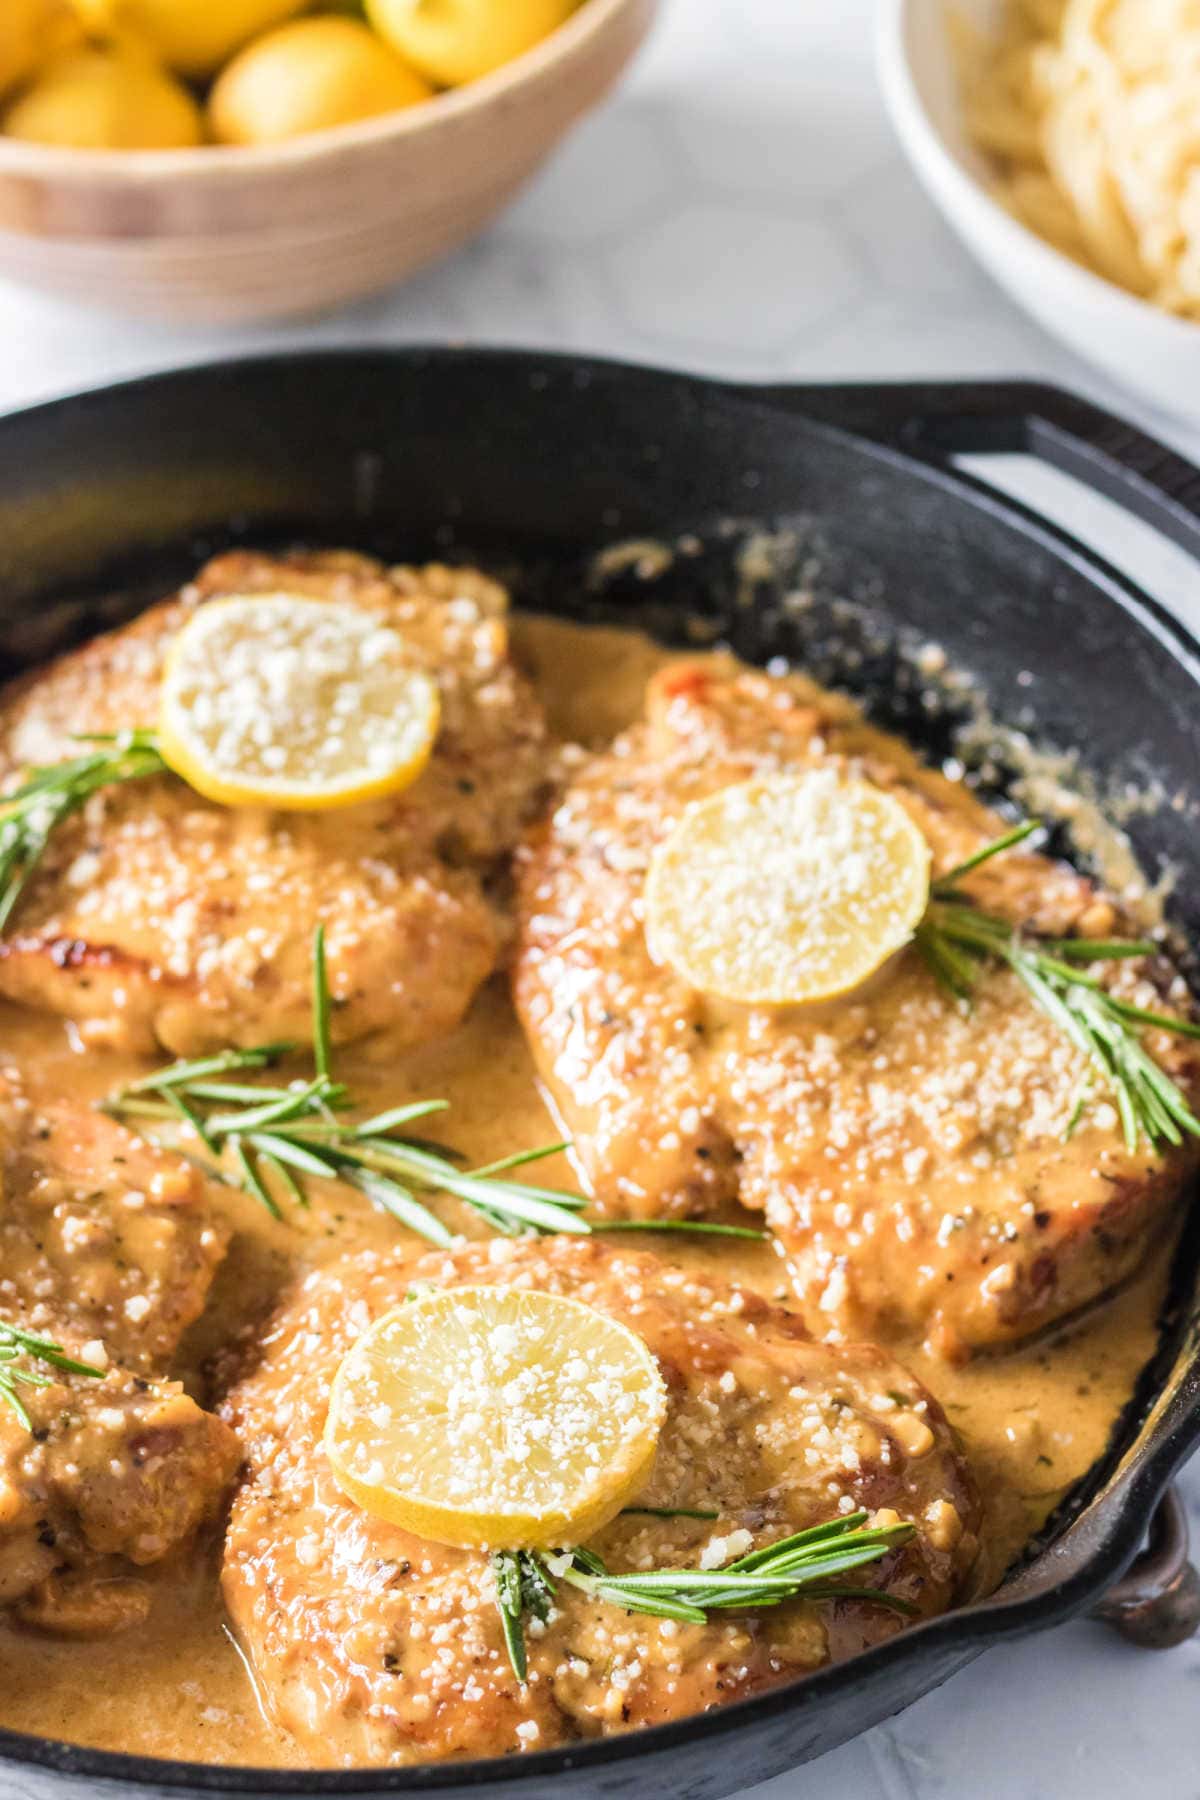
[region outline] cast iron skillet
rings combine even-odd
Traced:
[[[987,697],[995,716],[1053,747],[1077,749],[1082,773],[1109,794],[1129,782],[1173,801],[1128,820],[1136,851],[1151,872],[1175,866],[1174,922],[1200,944],[1200,648],[1148,598],[1051,525],[951,468],[955,451],[1027,451],[1074,472],[1200,556],[1200,473],[1119,422],[1054,390],[1022,386],[740,388],[633,368],[523,354],[366,351],[219,365],[132,383],[0,420],[0,652],[15,667],[127,610],[129,593],[158,594],[214,548],[233,542],[326,541],[408,556],[482,557],[515,578],[519,599],[586,618],[630,618],[683,641],[685,614],[700,614],[744,656],[792,655],[862,691],[875,713],[944,753],[965,699],[904,658],[905,645],[933,640]],[[76,1794],[463,1795],[720,1797],[825,1751],[917,1698],[998,1639],[1048,1626],[1096,1605],[1135,1557],[1157,1499],[1200,1435],[1200,1233],[1183,1245],[1161,1350],[1107,1458],[997,1595],[796,1685],[701,1717],[627,1737],[510,1759],[382,1773],[259,1773],[102,1754],[0,1732],[0,1787],[39,1800]],[[683,538],[679,554],[601,573],[590,558],[614,540]],[[1174,1581],[1180,1630],[1192,1623],[1187,1579]]]

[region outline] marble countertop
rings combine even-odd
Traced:
[[[752,379],[1032,376],[1084,392],[1200,459],[1200,434],[1148,413],[1039,332],[985,278],[939,220],[903,164],[879,104],[871,66],[871,0],[666,0],[661,25],[629,81],[611,104],[583,127],[505,218],[476,245],[406,287],[332,318],[275,329],[184,331],[79,312],[0,284],[0,409],[175,363],[289,345],[460,340],[586,351]],[[755,1790],[755,1800],[1074,1800],[1125,1800],[1132,1788],[1160,1800],[1195,1800],[1200,1793],[1200,1641],[1166,1654],[1134,1651],[1100,1626],[1081,1623],[994,1650],[903,1715],[814,1765]],[[1200,627],[1200,581],[1183,556],[1109,507],[1009,459],[991,477],[1055,512]],[[1200,1530],[1200,1463],[1184,1482],[1193,1521]]]

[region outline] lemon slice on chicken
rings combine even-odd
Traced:
[[[364,1509],[423,1538],[463,1547],[554,1548],[582,1541],[604,1525],[646,1484],[666,1408],[666,1389],[651,1351],[628,1327],[579,1301],[539,1291],[482,1286],[427,1291],[378,1320],[344,1357],[334,1380],[324,1444],[340,1487]]]
[[[716,998],[748,1005],[798,1005],[832,1000],[859,987],[910,939],[929,902],[930,849],[921,832],[896,798],[867,782],[821,768],[778,780],[756,780],[728,787],[689,805],[651,859],[645,889],[646,934],[651,953],[696,989]]]
[[[413,664],[403,637],[380,617],[353,605],[276,592],[221,597],[199,608],[175,637],[166,659],[160,699],[159,748],[166,763],[204,797],[231,806],[262,805],[288,810],[327,810],[397,792],[415,781],[429,760],[441,717],[437,682]]]

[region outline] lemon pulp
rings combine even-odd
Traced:
[[[481,1286],[427,1291],[379,1319],[345,1356],[334,1379],[325,1442],[334,1477],[345,1492],[366,1510],[426,1539],[465,1547],[552,1548],[574,1544],[601,1528],[646,1484],[666,1408],[666,1390],[652,1353],[628,1327],[577,1300],[538,1291]]]
[[[266,805],[288,810],[326,810],[398,791],[416,779],[429,760],[441,713],[435,680],[411,663],[403,637],[378,615],[351,605],[276,592],[224,597],[199,608],[175,638],[166,658],[160,701],[159,744],[166,763],[206,797],[228,805]]]
[[[794,776],[732,785],[688,806],[651,859],[645,889],[647,940],[654,959],[667,963],[693,987],[717,998],[750,1005],[804,1004],[833,999],[859,986],[910,939],[928,904],[930,847],[898,800],[864,780],[846,777],[834,769],[815,769]]]

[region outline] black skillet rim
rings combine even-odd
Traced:
[[[1138,1552],[1152,1508],[1178,1468],[1200,1444],[1200,1402],[1198,1398],[1135,1468],[1120,1476],[1102,1503],[1111,1514],[1100,1543],[1076,1573],[1047,1591],[1025,1598],[997,1594],[927,1621],[849,1660],[770,1691],[693,1717],[571,1747],[504,1757],[376,1770],[269,1769],[182,1761],[93,1749],[0,1728],[0,1766],[38,1768],[70,1778],[157,1787],[160,1791],[267,1796],[357,1796],[537,1782],[586,1767],[603,1768],[700,1740],[711,1740],[797,1710],[814,1710],[831,1694],[886,1673],[907,1659],[911,1645],[951,1647],[955,1664],[928,1684],[932,1687],[1002,1638],[1031,1634],[1079,1616],[1123,1571]],[[769,411],[787,410],[819,429],[843,436],[876,457],[900,463],[1008,520],[1018,532],[1040,534],[1101,588],[1117,589],[1167,643],[1175,660],[1200,669],[1200,641],[1176,615],[1052,521],[996,489],[894,440],[886,441],[838,420],[818,404],[811,416],[804,411],[809,384],[758,386],[613,360],[484,347],[365,346],[293,351],[189,364],[64,395],[8,414],[0,422],[15,426],[93,401],[210,373],[384,357],[387,361],[493,360],[616,378],[658,378]],[[810,384],[814,396],[901,393],[905,383]],[[988,393],[1010,392],[1015,407],[1037,390],[1029,383],[992,384]],[[972,391],[970,381],[925,384],[926,392]],[[1061,390],[1043,389],[1072,406],[1073,399]],[[1067,1529],[1079,1528],[1083,1513]]]

